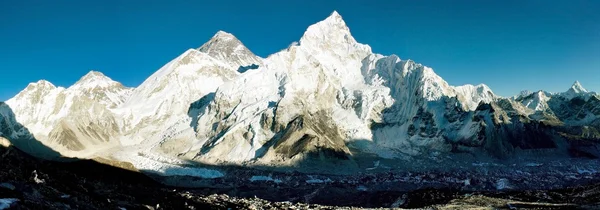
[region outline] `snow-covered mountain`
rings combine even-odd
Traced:
[[[69,88],[57,87],[47,81],[42,80],[36,83],[29,84],[27,88],[6,102],[12,109],[18,122],[30,130],[36,139],[53,148],[66,154],[81,154],[112,146],[119,145],[117,137],[121,129],[118,121],[112,110],[124,102],[132,90],[112,80],[99,72],[91,71]]]
[[[451,86],[427,66],[394,55],[386,56],[374,53],[368,45],[358,43],[352,36],[345,22],[337,12],[333,12],[329,17],[309,27],[299,41],[281,51],[264,58],[256,56],[231,34],[220,31],[199,48],[188,50],[168,63],[135,88],[126,88],[98,72],[91,72],[70,88],[56,87],[46,81],[34,82],[7,103],[14,112],[17,120],[6,125],[19,123],[28,128],[37,140],[64,154],[79,156],[100,155],[134,163],[138,168],[147,166],[137,155],[164,163],[176,164],[184,161],[216,163],[291,165],[313,161],[350,164],[362,154],[386,158],[407,158],[438,153],[466,152],[491,154],[498,157],[505,157],[517,150],[550,148],[563,153],[575,150],[577,154],[598,155],[596,143],[600,136],[600,96],[583,88],[578,82],[565,93],[527,92],[512,98],[498,97],[485,85]],[[583,139],[591,144],[579,144]]]
[[[262,65],[262,59],[250,52],[239,40],[229,33],[219,31],[206,43],[197,49],[190,49],[161,68],[134,90],[132,94],[124,104],[118,108],[117,112],[124,117],[125,124],[122,143],[126,145],[133,145],[138,144],[145,140],[151,142],[159,142],[164,138],[173,135],[169,132],[177,132],[183,128],[190,128],[191,118],[187,115],[190,104],[204,96],[215,91],[220,86],[235,79],[248,70],[257,68]]]

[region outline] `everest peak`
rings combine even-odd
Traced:
[[[262,59],[253,53],[238,39],[232,34],[222,31],[218,31],[210,40],[197,49],[199,51],[205,53],[214,58],[230,65],[233,69],[237,70],[238,68],[243,67],[254,65],[260,66],[262,63]]]
[[[225,32],[226,31],[218,31],[210,40],[197,49],[198,51],[203,52],[209,54],[214,54],[219,51],[221,50],[225,50],[232,51],[237,50],[238,46],[242,46],[244,50],[245,48],[239,39],[236,38],[233,34]]]
[[[233,39],[237,40],[237,39],[233,34],[220,30],[213,36],[213,39],[229,40],[233,40]]]

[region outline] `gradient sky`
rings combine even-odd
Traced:
[[[344,0],[338,1],[276,0],[241,1],[113,0],[91,1],[56,0],[1,0],[0,5],[0,101],[9,99],[32,82],[45,79],[59,86],[69,87],[90,70],[97,70],[128,86],[136,86],[163,65],[189,48],[199,47],[220,29],[234,34],[254,53],[263,57],[281,50],[300,38],[307,27],[325,18],[335,9],[340,13],[359,42],[369,44],[374,52],[386,55],[395,54],[404,59],[411,59],[431,67],[452,85],[485,83],[501,96],[512,96],[523,90],[546,90],[554,92],[567,90],[575,80],[579,80],[588,90],[600,91],[600,4],[598,0],[582,1],[575,0],[565,1],[482,0],[404,1],[362,1]]]

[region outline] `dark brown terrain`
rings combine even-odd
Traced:
[[[76,160],[68,162],[58,162],[42,160],[32,157],[13,147],[0,147],[0,200],[9,198],[18,199],[7,209],[349,209],[353,207],[334,207],[311,204],[284,202],[273,202],[254,197],[238,198],[222,194],[213,194],[214,190],[204,189],[189,189],[170,187],[160,184],[142,173],[114,167],[90,160]],[[376,195],[365,193],[365,197],[370,198],[372,203],[376,203],[378,197],[383,205],[391,199],[398,201],[382,207],[419,208],[428,207],[443,209],[495,208],[504,209],[600,209],[600,183],[576,187],[556,190],[549,190],[494,192],[466,192],[450,189],[424,189],[403,194],[380,192]]]

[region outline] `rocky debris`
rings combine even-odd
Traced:
[[[455,209],[457,210],[468,209],[534,209],[585,209],[592,208],[592,206],[587,206],[583,207],[572,204],[556,204],[540,202],[522,202],[505,199],[489,197],[478,195],[473,196],[466,196],[462,198],[452,200],[446,204],[442,205],[436,205],[431,208],[445,210]]]
[[[71,162],[56,162],[40,160],[32,157],[13,147],[8,148],[0,147],[0,153],[8,154],[0,159],[0,198],[0,209],[141,209],[280,209],[334,209],[330,207],[311,204],[298,204],[287,202],[280,203],[254,198],[248,199],[230,197],[226,195],[207,195],[197,192],[185,191],[172,187],[167,187],[158,183],[141,173],[113,167],[89,160],[82,160]]]
[[[198,197],[193,195],[187,192],[181,194],[181,196],[185,197],[192,200],[198,200],[202,202],[214,204],[217,207],[236,209],[341,209],[344,207],[332,207],[324,206],[313,204],[309,204],[286,202],[272,202],[265,200],[257,198],[242,198],[230,197],[226,195],[219,195],[215,194],[207,196],[202,197]],[[348,206],[347,209],[351,209]]]
[[[378,208],[415,208],[462,209],[488,207],[495,208],[543,209],[547,208],[560,209],[571,209],[575,207],[588,208],[600,207],[600,184],[586,185],[579,187],[555,190],[505,191],[487,191],[475,192],[456,188],[431,188],[405,192],[390,191],[384,189],[360,191],[351,183],[342,184],[333,182],[326,182],[312,185],[320,189],[303,189],[316,195],[307,201],[304,196],[294,200],[293,195],[301,191],[293,191],[293,187],[285,188],[278,187],[276,183],[268,182],[256,183],[234,189],[246,193],[242,196],[229,196],[235,193],[224,188],[219,189],[201,188],[190,189],[165,186],[138,172],[113,167],[89,160],[83,160],[71,162],[59,162],[43,161],[32,157],[17,149],[0,147],[0,153],[8,154],[0,159],[0,198],[0,207],[8,209],[174,209],[361,209],[357,207],[334,207],[339,205],[373,207]],[[433,176],[422,176],[421,179],[445,179],[440,174]],[[296,188],[302,189],[308,183],[297,183]],[[381,181],[389,178],[373,176],[372,179]],[[334,195],[348,195],[346,201]],[[354,204],[348,205],[347,199],[357,200]],[[368,183],[368,179],[364,179],[360,182]],[[324,177],[313,177],[313,179],[321,179]],[[360,196],[353,198],[352,194]],[[36,181],[36,177],[43,182]]]

